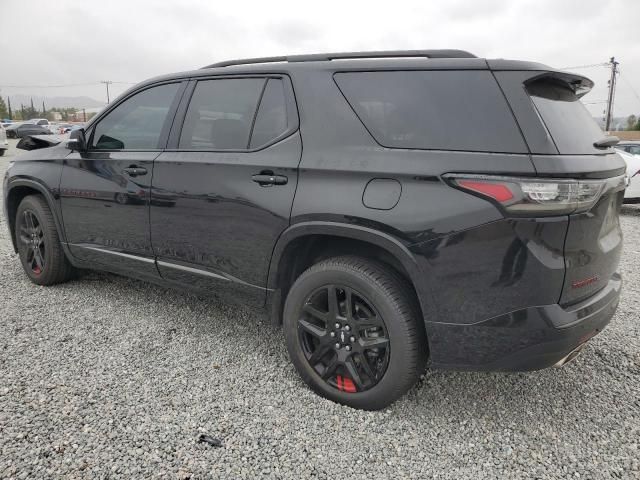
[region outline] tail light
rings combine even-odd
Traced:
[[[517,216],[543,216],[562,215],[587,211],[596,203],[602,194],[608,180],[538,179],[480,175],[448,174],[444,176],[452,186],[489,200],[497,204],[510,215]]]

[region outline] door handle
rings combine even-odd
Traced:
[[[288,177],[281,175],[276,175],[271,172],[267,171],[252,176],[252,181],[253,181],[264,187],[275,185],[285,185],[288,181]]]
[[[129,176],[133,177],[145,175],[147,174],[147,170],[146,168],[134,166],[131,166],[122,170],[123,173],[128,175]]]

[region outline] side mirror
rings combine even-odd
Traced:
[[[86,141],[84,129],[82,128],[75,130],[71,131],[69,138],[66,144],[67,148],[74,151],[83,152],[87,149]]]

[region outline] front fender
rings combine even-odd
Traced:
[[[14,219],[10,217],[10,213],[17,205],[13,205],[12,192],[21,187],[25,187],[42,195],[45,199],[49,207],[52,212],[58,234],[66,255],[69,256],[68,249],[61,216],[56,198],[57,193],[57,189],[52,190],[36,179],[25,177],[15,177],[7,180],[5,184],[4,212],[7,223],[9,229],[14,250],[17,254],[17,242],[14,229]]]

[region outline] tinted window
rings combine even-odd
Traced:
[[[99,122],[94,130],[92,146],[97,149],[113,149],[117,150],[124,149],[158,149],[160,137],[169,110],[180,84],[167,84],[145,90],[124,101]]]
[[[389,71],[385,72],[353,72],[336,74],[335,79],[349,103],[378,143],[384,146],[394,148],[458,150],[493,152],[525,152],[526,148],[511,112],[491,73],[487,71]]]
[[[180,137],[179,148],[185,149],[208,150],[247,149],[249,142],[249,135],[265,80],[256,78],[244,78],[240,79],[223,79],[202,81],[198,82],[190,102]]]
[[[278,79],[269,79],[260,104],[252,132],[250,148],[256,148],[266,144],[276,138],[287,130],[287,121],[285,97],[284,84],[282,80]]]
[[[632,154],[636,155],[640,155],[640,146],[630,146],[628,150],[627,151]]]
[[[583,154],[602,153],[602,150],[594,148],[593,143],[603,138],[605,135],[576,95],[566,84],[552,79],[542,79],[527,85],[527,91],[555,144],[560,154]]]

